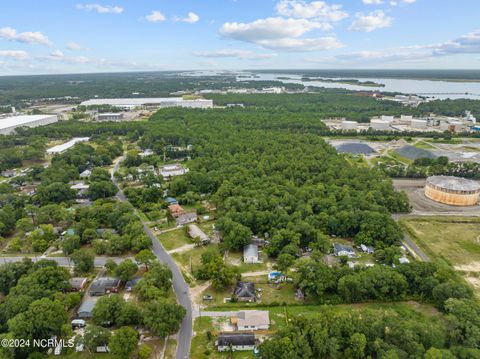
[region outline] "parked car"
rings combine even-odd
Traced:
[[[71,322],[72,328],[73,330],[83,328],[87,325],[86,324],[85,320],[80,319],[76,319]]]

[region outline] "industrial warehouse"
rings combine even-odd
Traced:
[[[7,135],[13,133],[17,129],[23,127],[35,127],[42,126],[54,123],[58,121],[57,115],[19,115],[17,116],[13,116],[0,119],[0,134]]]
[[[203,109],[213,108],[213,100],[199,99],[186,99],[179,97],[173,97],[171,98],[135,98],[113,99],[93,99],[80,103],[84,106],[97,106],[108,105],[127,110],[131,110],[136,108],[147,109],[156,109],[174,107],[192,108]]]
[[[432,176],[427,179],[425,187],[425,196],[433,200],[445,204],[456,206],[474,206],[478,204],[480,193],[480,184],[474,181],[463,178],[448,176]]]

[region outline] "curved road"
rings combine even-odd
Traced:
[[[193,332],[192,321],[192,303],[189,294],[189,287],[176,263],[150,229],[146,223],[142,220],[145,234],[148,235],[152,242],[152,251],[160,262],[168,266],[172,272],[172,284],[178,303],[184,307],[186,311],[186,315],[181,324],[177,337],[176,359],[184,359],[189,358],[190,346]],[[128,200],[120,188],[114,175],[124,158],[123,156],[116,160],[111,175],[112,180],[119,190],[116,196],[122,202],[128,202]]]

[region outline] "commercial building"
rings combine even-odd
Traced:
[[[475,181],[463,178],[450,176],[432,176],[427,179],[425,190],[425,196],[437,202],[455,206],[473,206],[478,204],[480,196],[480,184]]]
[[[98,121],[120,121],[124,119],[124,114],[122,113],[100,113],[96,116]]]
[[[391,130],[390,126],[391,124],[391,122],[387,120],[381,119],[372,119],[370,123],[370,127],[374,130]]]
[[[358,128],[358,122],[356,121],[343,121],[341,125],[342,130],[357,130]]]
[[[204,109],[213,108],[213,100],[199,99],[186,99],[179,97],[173,97],[171,98],[133,98],[111,99],[93,99],[80,103],[84,106],[95,106],[108,105],[127,110],[131,110],[136,108],[147,109],[155,109],[173,107],[193,108]]]
[[[428,121],[427,120],[417,119],[412,119],[411,122],[411,127],[417,129],[426,129],[428,125]]]
[[[30,128],[47,125],[54,123],[59,121],[57,115],[20,115],[18,116],[12,116],[0,119],[0,134],[7,135],[13,133],[17,128],[26,127],[30,127]]]
[[[90,138],[91,137],[77,137],[79,138],[74,138],[69,141],[59,145],[50,148],[45,151],[49,154],[57,154],[62,153],[74,146],[76,144],[82,142],[88,142]]]

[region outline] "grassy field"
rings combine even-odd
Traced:
[[[476,292],[480,295],[480,218],[452,217],[423,217],[419,218],[408,218],[401,221],[413,239],[430,258],[442,258],[463,274],[468,282],[475,288]]]
[[[166,250],[172,250],[183,246],[189,244],[193,243],[191,239],[187,235],[184,228],[180,228],[175,230],[174,230],[160,234],[157,237],[162,243]]]
[[[404,219],[402,222],[406,227],[410,233],[414,236],[418,243],[427,253],[436,257],[442,257],[454,266],[470,265],[474,264],[478,265],[480,271],[480,219],[441,217],[433,217],[429,218],[423,217],[419,218]]]
[[[231,298],[234,289],[234,285],[221,290],[216,290],[210,287],[205,290],[201,295],[213,295],[213,301],[204,301],[202,304],[208,307],[224,308],[222,309],[227,310],[234,308],[238,308],[251,306],[255,306],[260,303],[267,304],[278,303],[297,304],[298,302],[295,298],[295,290],[292,283],[283,283],[277,287],[277,285],[267,283],[267,275],[245,278],[242,280],[254,282],[257,290],[257,293],[260,297],[256,304],[254,303],[245,303],[241,302],[233,303],[228,302],[224,304],[224,298]]]
[[[166,359],[171,359],[175,358],[175,355],[177,343],[176,340],[172,339],[168,339],[164,357]]]
[[[229,358],[238,359],[249,359],[254,358],[253,352],[235,352],[231,358],[228,353],[219,353],[216,349],[215,344],[216,336],[212,332],[214,327],[211,318],[203,317],[195,319],[194,328],[195,335],[192,340],[190,355],[190,359],[225,359]],[[212,334],[210,336],[208,334],[209,330]]]

